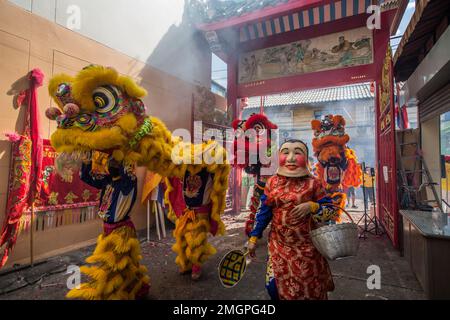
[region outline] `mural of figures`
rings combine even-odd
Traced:
[[[369,64],[373,62],[373,41],[371,31],[364,27],[337,33],[330,34],[312,39],[302,40],[287,44],[263,49],[245,53],[240,56],[239,67],[239,82],[244,83],[315,72]]]

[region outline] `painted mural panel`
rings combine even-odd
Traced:
[[[373,40],[372,31],[364,27],[326,35],[320,37],[302,40],[282,45],[258,50],[241,54],[239,58],[239,83],[244,83],[277,78],[321,71],[333,70],[348,67],[364,65],[373,63]]]

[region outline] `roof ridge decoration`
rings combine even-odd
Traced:
[[[287,3],[292,0],[257,0],[259,1],[251,0],[190,0],[189,6],[190,10],[190,14],[194,21],[202,23],[209,23],[222,21],[233,17],[237,17],[259,10],[269,7],[273,7]]]
[[[381,3],[381,10],[382,12],[387,11],[398,8],[399,6],[399,0],[388,0]]]

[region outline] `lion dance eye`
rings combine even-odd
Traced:
[[[93,116],[89,114],[80,114],[76,119],[74,123],[75,125],[85,131],[94,131],[96,128],[96,118]]]
[[[101,86],[94,90],[93,94],[93,98],[96,108],[96,112],[102,115],[114,113],[118,111],[120,104],[120,92],[116,87],[107,85],[108,86]]]
[[[241,138],[244,134],[244,130],[240,128],[239,128],[235,130],[235,134],[236,138]]]
[[[57,97],[61,97],[66,95],[71,92],[70,91],[71,89],[69,84],[63,83],[59,85],[57,89],[56,94]]]
[[[265,134],[266,129],[264,125],[261,123],[257,123],[257,125],[256,123],[254,127],[255,131],[259,134],[257,135],[261,135]]]

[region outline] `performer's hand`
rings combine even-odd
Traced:
[[[309,202],[305,202],[307,203],[301,203],[301,204],[296,206],[292,211],[292,214],[296,216],[297,219],[301,219],[305,217],[309,214],[312,213],[311,208],[311,206]]]
[[[83,153],[81,157],[81,161],[86,164],[89,164],[91,162],[92,156],[92,152],[90,151],[88,152]]]
[[[249,241],[248,248],[248,249],[250,257],[254,258],[256,255],[256,243],[250,243]]]
[[[251,237],[247,243],[247,249],[249,252],[250,257],[254,258],[256,255],[256,242],[255,238]]]

